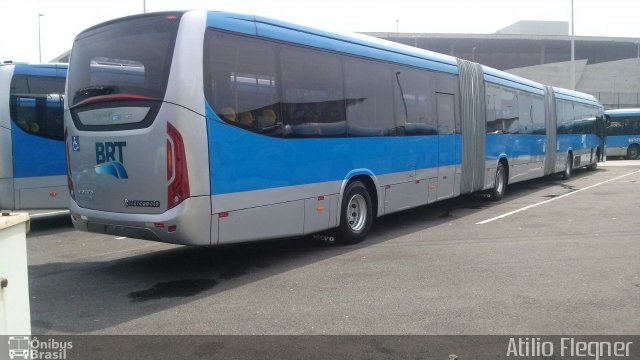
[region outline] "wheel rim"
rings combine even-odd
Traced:
[[[502,168],[500,168],[497,173],[496,176],[496,192],[501,195],[504,189],[504,177]]]
[[[347,206],[347,222],[349,226],[352,231],[357,232],[361,231],[364,227],[366,223],[367,217],[367,212],[366,201],[364,197],[360,194],[354,194],[350,199]]]
[[[634,159],[638,157],[638,151],[637,147],[633,146],[629,151],[629,158]]]

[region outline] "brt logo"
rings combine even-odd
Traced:
[[[123,149],[126,145],[126,142],[98,142],[95,144],[96,150],[96,163],[99,164],[112,161],[118,161],[124,164],[123,153]],[[117,153],[117,159],[115,158]]]
[[[99,174],[107,174],[115,177],[119,179],[127,179],[128,175],[124,167],[123,149],[126,145],[126,142],[98,142],[95,144],[96,156],[96,161],[95,172]]]

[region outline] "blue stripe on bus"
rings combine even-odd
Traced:
[[[377,176],[408,171],[460,164],[461,135],[429,136],[337,138],[280,139],[252,133],[224,123],[212,111],[207,104],[207,127],[209,147],[211,194],[222,194],[339,180],[343,180],[348,173],[355,169],[367,169]],[[545,156],[545,135],[517,134],[487,134],[486,139],[486,160],[496,160],[502,153],[512,160],[521,156]],[[584,136],[578,135],[559,135],[558,139],[562,152],[571,147],[575,151],[586,148],[596,148],[597,136]],[[402,158],[391,154],[405,154]]]
[[[544,156],[545,152],[546,135],[516,134],[486,134],[486,147],[485,160],[497,160],[500,155],[505,154],[509,159],[525,156]]]
[[[66,159],[64,145],[64,141],[50,139],[28,134],[23,130],[13,123],[11,128],[14,178],[22,178],[44,176],[66,175]],[[46,154],[46,158],[42,158],[42,154]]]
[[[268,38],[333,51],[419,67],[454,74],[459,74],[455,58],[429,52],[399,44],[395,47],[393,43],[387,44],[377,44],[375,40],[367,41],[357,38],[334,34],[301,26],[264,18],[258,18],[253,24],[249,16],[213,12],[208,14],[207,25],[210,27]],[[255,29],[250,28],[255,24]]]
[[[381,175],[434,167],[459,164],[459,158],[453,151],[438,153],[438,136],[330,138],[285,139],[269,137],[249,132],[224,123],[216,116],[207,104],[207,126],[209,147],[211,194],[221,194],[340,180],[344,180],[348,173],[355,169],[367,169],[376,175]],[[440,136],[443,140],[442,146],[455,149],[460,149],[460,135]],[[391,154],[405,154],[400,157]]]
[[[636,143],[640,143],[640,134],[635,135],[613,135],[607,136],[607,139],[606,143],[608,147],[627,147],[631,144]]]
[[[557,134],[557,150],[559,153],[566,152],[570,149],[574,152],[587,149],[593,149],[597,148],[600,144],[600,139],[597,135],[591,134]]]

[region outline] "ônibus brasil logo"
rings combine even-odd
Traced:
[[[30,359],[34,360],[41,359],[58,359],[62,360],[67,359],[67,351],[73,348],[73,345],[71,341],[58,341],[52,338],[48,338],[45,340],[40,340],[36,337],[31,338],[28,336],[9,336],[8,344],[9,346],[9,357],[11,360],[18,359]]]
[[[123,150],[127,142],[121,141],[119,142],[96,142],[95,146],[96,156],[96,161],[95,172],[99,174],[105,174],[110,175],[118,179],[128,179],[128,175],[124,167]]]

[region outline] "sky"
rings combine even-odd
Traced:
[[[40,19],[41,58],[43,62],[47,62],[71,48],[75,36],[88,27],[115,18],[142,13],[145,5],[147,12],[196,9],[219,10],[259,15],[292,22],[322,29],[343,32],[396,32],[397,26],[400,32],[435,33],[464,33],[483,34],[492,33],[520,20],[570,21],[572,0],[342,0],[94,0],[0,0],[0,14],[4,17],[0,22],[0,62],[8,60],[31,62],[39,62],[38,23]],[[575,36],[602,36],[640,38],[640,0],[574,0]]]

